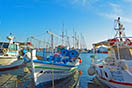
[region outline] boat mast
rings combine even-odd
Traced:
[[[64,25],[63,23],[62,30],[62,45],[64,45]]]
[[[74,35],[75,40],[74,45],[75,43],[75,50],[77,47],[77,43],[76,32],[75,33],[75,37]]]
[[[51,45],[52,51],[54,47],[53,40],[53,34],[51,34]]]
[[[66,40],[67,38],[66,43],[67,47],[70,48],[69,36],[67,34],[67,29],[66,32]]]
[[[117,30],[117,34],[115,35],[116,37],[118,33],[119,35],[120,41],[123,41],[122,36],[123,38],[123,30],[126,28],[123,28],[123,24],[120,23],[120,18],[119,16],[117,20],[115,20],[117,23],[118,27],[117,29],[115,25],[114,29]]]
[[[117,32],[115,36],[117,36],[117,34],[119,34],[119,38],[122,43],[123,39],[123,30],[126,28],[123,28],[123,24],[120,23],[120,18],[119,16],[117,20],[115,20],[118,24],[117,25],[117,29],[116,27],[113,29],[117,30]],[[120,49],[118,48],[120,48],[118,44],[121,42],[118,42],[117,45],[118,58],[120,61]]]
[[[74,27],[73,30],[73,37],[72,35],[73,41],[73,50],[75,47],[75,40],[74,31]]]
[[[78,50],[79,48],[79,36],[78,34],[77,45]]]

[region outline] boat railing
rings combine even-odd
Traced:
[[[130,37],[128,37],[124,36],[120,38],[128,38],[132,39],[132,37],[128,36]],[[115,37],[116,39],[121,37]]]

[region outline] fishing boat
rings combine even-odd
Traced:
[[[2,72],[12,70],[25,66],[25,60],[23,58],[24,55],[20,54],[21,50],[20,46],[22,43],[17,42],[13,42],[14,38],[14,37],[11,33],[8,37],[7,35],[7,40],[8,38],[9,42],[0,42],[0,72]]]
[[[40,88],[44,86],[45,85],[53,83],[52,85],[54,85],[54,81],[60,80],[65,78],[73,74],[74,74],[75,70],[78,68],[79,64],[80,61],[81,63],[81,60],[79,56],[79,53],[75,50],[70,50],[63,48],[60,49],[56,51],[58,52],[54,54],[47,57],[44,57],[40,59],[40,57],[34,57],[37,55],[33,54],[33,64],[34,74],[35,84],[37,88]]]
[[[98,63],[97,64],[98,59],[97,56],[94,55],[93,59],[92,59],[94,63],[92,63],[92,64],[88,70],[88,74],[91,75],[96,75],[96,78],[111,88],[132,88],[132,43],[131,39],[132,37],[128,37],[125,35],[124,28],[120,21],[120,16],[119,18],[115,20],[116,25],[114,29],[116,30],[116,34],[114,38],[112,39],[108,39],[108,40],[93,44],[94,48],[95,49],[100,46],[107,46],[108,48],[108,56],[106,58],[102,59],[102,62]]]

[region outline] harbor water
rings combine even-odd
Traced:
[[[95,75],[93,76],[89,76],[88,73],[88,68],[89,68],[91,64],[91,60],[90,56],[94,54],[90,53],[83,53],[81,54],[80,55],[80,56],[82,60],[82,62],[79,67],[79,68],[77,69],[82,71],[82,75],[80,75],[79,80],[79,84],[78,88],[104,88],[104,84],[97,83],[96,84],[94,80],[93,82],[93,78],[95,77]],[[98,57],[100,59],[104,58],[108,55],[106,54],[98,54],[97,58]],[[99,87],[96,86],[97,84],[98,86]]]
[[[91,53],[84,53],[80,54],[80,56],[81,60],[82,58],[82,63],[80,65],[78,69],[78,71],[77,71],[73,74],[67,78],[57,81],[54,81],[54,87],[57,88],[94,88],[95,84],[92,80],[93,80],[94,76],[89,76],[87,71],[90,66],[91,62],[91,60],[90,56],[94,54]],[[2,73],[1,71],[0,73],[0,88],[35,88],[34,83],[34,82],[31,69],[27,66],[23,67],[25,68],[21,68],[16,70],[11,70],[7,72]],[[52,83],[50,84],[49,84],[43,87],[44,88],[51,88],[53,87]],[[105,57],[108,55],[106,54],[99,54],[99,58]],[[104,88],[102,83],[99,88]],[[82,72],[81,73],[81,74],[78,73]],[[102,84],[102,87],[101,86]]]

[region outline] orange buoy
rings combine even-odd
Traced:
[[[79,63],[82,63],[82,61],[80,57],[78,57],[79,61]]]
[[[82,71],[81,70],[78,71],[80,76],[81,74],[82,76]]]
[[[80,58],[79,63],[82,63],[82,60]]]
[[[108,41],[112,47],[115,43],[116,42],[120,41],[117,39],[116,39],[112,39],[108,40]]]
[[[129,38],[125,38],[127,39],[125,40],[130,42],[131,40]]]
[[[73,61],[75,59],[73,58],[70,60]]]
[[[58,52],[59,53],[61,53],[60,49]]]
[[[132,45],[132,42],[129,42],[128,45]]]
[[[28,45],[32,45],[32,42],[27,42]]]

